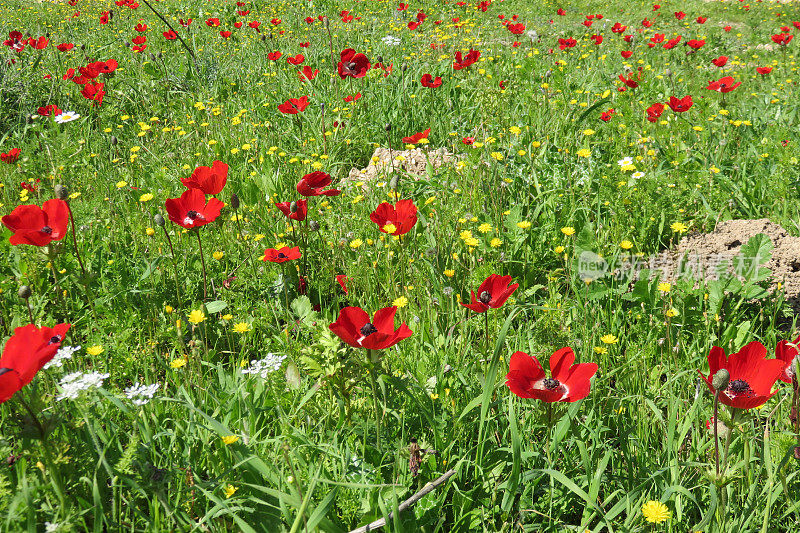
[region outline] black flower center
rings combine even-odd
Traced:
[[[360,330],[360,333],[365,337],[377,332],[378,331],[374,324],[370,323],[366,323]]]
[[[197,211],[193,210],[189,210],[187,213],[187,217],[192,220],[196,219],[197,218],[199,214]]]
[[[54,335],[56,336],[51,337],[48,344],[56,344],[61,342],[62,341],[62,337],[58,335]]]
[[[278,253],[277,257],[281,259],[286,259],[287,257],[284,253],[280,252],[282,253]]]
[[[550,377],[545,379],[544,378],[543,384],[544,388],[548,390],[554,390],[558,388],[561,384],[560,383],[557,379]]]
[[[6,373],[11,371],[11,369],[7,368],[0,368],[0,376],[1,376]]]
[[[735,395],[743,395],[752,394],[752,390],[749,384],[745,380],[740,379],[731,381],[727,389],[730,394]]]
[[[482,303],[487,304],[491,301],[491,295],[489,291],[482,291],[484,292],[480,293],[479,298]]]
[[[52,229],[51,227],[46,225],[40,231],[47,234],[51,234],[53,230]]]

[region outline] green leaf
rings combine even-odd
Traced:
[[[219,313],[228,307],[228,304],[224,301],[218,300],[216,301],[208,302],[205,306],[208,313],[211,314]]]

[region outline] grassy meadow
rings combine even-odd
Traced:
[[[382,1],[0,0],[0,315],[4,347],[0,373],[0,532],[347,531],[386,518],[385,531],[800,532],[800,435],[796,312],[780,290],[768,290],[770,239],[754,236],[715,280],[657,273],[657,257],[687,234],[712,231],[721,220],[767,218],[800,236],[800,99],[798,65],[800,3],[763,1],[579,2],[442,0]],[[435,488],[406,510],[400,504],[438,479]],[[409,172],[413,154],[429,164]]]

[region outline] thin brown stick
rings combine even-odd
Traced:
[[[434,481],[427,484],[419,491],[399,505],[398,510],[401,513],[413,505],[423,497],[443,484],[457,472],[453,469],[450,469]],[[386,518],[382,518],[369,524],[353,530],[349,533],[367,533],[378,529],[386,525]],[[389,513],[388,519],[393,519],[393,513]]]
[[[154,8],[147,0],[142,0],[145,4],[156,16],[160,18],[169,29],[173,31],[185,49],[189,52],[190,56],[196,68],[197,65],[197,59],[193,51],[179,34],[167,20],[167,19],[158,12]]]

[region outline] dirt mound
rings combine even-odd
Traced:
[[[706,279],[715,279],[717,274],[715,268],[723,260],[732,260],[751,237],[760,234],[766,235],[774,246],[770,260],[764,265],[772,272],[771,289],[775,291],[780,283],[794,309],[800,309],[800,237],[790,236],[784,228],[765,219],[755,220],[731,220],[719,223],[713,232],[705,234],[694,234],[683,237],[675,250],[671,253],[673,264],[682,268],[665,269],[665,273],[669,271],[687,271],[687,265]]]
[[[449,152],[443,148],[432,150],[424,150],[420,148],[415,148],[411,150],[391,150],[380,146],[374,152],[367,167],[363,169],[352,169],[348,176],[349,180],[370,182],[382,178],[386,178],[391,175],[393,171],[398,171],[405,175],[413,177],[424,177],[428,175],[428,169],[435,170],[446,164],[453,164],[458,161],[458,156]]]

